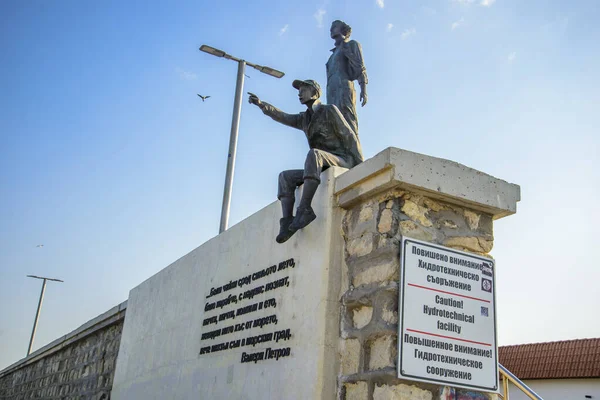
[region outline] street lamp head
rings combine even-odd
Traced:
[[[209,54],[219,57],[223,57],[227,54],[223,51],[206,45],[202,45],[200,48],[200,50]]]
[[[229,59],[238,62],[243,62],[248,65],[256,69],[261,72],[276,78],[282,78],[285,74],[282,72],[269,67],[255,64],[242,60],[230,55],[223,51],[212,47],[207,45],[201,45],[200,50],[217,57]]]
[[[27,275],[27,277],[35,278],[38,279],[42,279],[52,281],[63,282],[64,284],[64,281],[59,279],[44,277],[37,276],[33,275]]]
[[[282,72],[271,68],[266,66],[254,65],[253,66],[254,68],[264,73],[277,78],[282,78],[285,74]]]

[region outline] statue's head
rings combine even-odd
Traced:
[[[333,20],[330,30],[330,34],[332,39],[336,39],[337,37],[341,36],[342,39],[348,39],[351,35],[352,30],[350,26],[344,22],[340,20],[335,20],[334,22]]]
[[[294,88],[298,89],[298,94],[301,104],[305,104],[312,100],[316,100],[320,98],[321,94],[321,90],[320,86],[316,81],[312,80],[294,80],[292,84]]]

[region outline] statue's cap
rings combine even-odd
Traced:
[[[298,89],[302,86],[308,86],[312,87],[316,90],[317,96],[318,97],[320,97],[322,93],[320,85],[315,81],[313,80],[294,80],[292,84],[294,88]]]

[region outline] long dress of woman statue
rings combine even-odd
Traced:
[[[357,42],[353,40],[349,40],[351,33],[351,27],[342,21],[337,20],[332,23],[330,31],[331,38],[335,40],[335,47],[326,65],[327,71],[327,103],[336,105],[349,124],[358,136],[358,121],[356,109],[356,94],[353,81],[358,80],[361,89],[360,98],[362,106],[365,106],[367,102],[367,92],[366,87],[368,82],[366,70],[363,59],[361,45]]]

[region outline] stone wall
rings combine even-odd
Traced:
[[[399,245],[402,235],[487,256],[493,245],[492,216],[470,210],[466,208],[434,200],[419,194],[398,190],[393,190],[375,198],[360,203],[345,211],[342,228],[345,242],[345,262],[347,270],[347,289],[342,296],[341,339],[341,374],[339,383],[340,397],[346,400],[439,399],[445,387],[403,381],[396,378],[398,317]]]
[[[122,303],[70,333],[31,354],[31,355],[0,372],[0,399],[11,400],[39,398],[46,399],[109,399],[114,373],[124,319],[126,303]]]
[[[393,148],[389,148],[338,178],[336,189],[338,204],[343,210],[342,232],[345,248],[342,269],[341,311],[339,353],[341,362],[338,378],[338,400],[416,400],[495,399],[495,395],[406,380],[397,379],[398,346],[400,245],[403,236],[429,242],[488,257],[493,245],[493,220],[514,214],[520,197],[520,187],[454,162]]]

